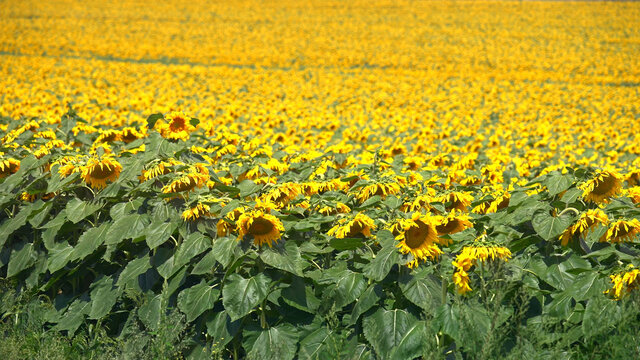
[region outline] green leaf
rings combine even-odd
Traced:
[[[404,310],[397,309],[391,310],[379,309],[376,313],[365,318],[363,322],[364,335],[380,358],[387,359],[411,359],[421,355],[423,351],[424,339],[426,335],[426,328],[424,322],[418,321],[415,317]]]
[[[260,255],[261,259],[267,264],[278,269],[292,273],[299,276],[303,276],[302,272],[303,266],[299,248],[297,246],[294,241],[288,241],[281,245],[277,245],[272,248],[266,248]]]
[[[132,280],[136,280],[138,276],[146,272],[151,266],[149,256],[147,253],[146,255],[140,258],[130,261],[121,273],[116,283],[117,287],[122,287]]]
[[[163,114],[161,113],[155,113],[147,117],[147,127],[149,130],[153,129],[157,121],[164,118]]]
[[[363,314],[373,307],[379,301],[384,299],[384,293],[382,288],[380,284],[371,284],[358,298],[353,308],[350,320],[350,325],[356,324],[361,315]]]
[[[400,263],[401,259],[400,254],[395,246],[391,245],[391,246],[384,247],[377,253],[375,258],[368,264],[364,267],[364,275],[376,281],[382,281],[387,275],[393,266]]]
[[[337,339],[333,330],[329,330],[326,326],[322,326],[308,335],[300,341],[300,350],[297,356],[301,359],[306,359],[311,360],[337,358],[337,354],[335,354],[335,350],[340,349],[341,345]]]
[[[77,244],[74,248],[70,260],[73,261],[79,259],[83,259],[91,254],[97,250],[104,241],[109,229],[109,223],[102,223],[101,225],[95,228],[92,228],[84,232],[79,238]]]
[[[190,262],[194,257],[211,248],[211,239],[203,234],[198,232],[190,234],[180,245],[174,256],[174,267],[182,266]]]
[[[367,208],[372,207],[381,203],[381,198],[379,195],[375,195],[365,201],[364,203],[359,206],[358,205],[358,209],[363,209]]]
[[[18,229],[26,224],[27,221],[32,212],[33,208],[29,205],[24,208],[20,211],[12,218],[6,219],[0,226],[0,248],[4,247],[4,244],[11,234]]]
[[[250,180],[243,180],[239,185],[238,183],[238,188],[240,191],[239,197],[245,197],[254,194],[259,191],[262,187],[259,185]]]
[[[586,272],[579,275],[575,281],[568,286],[567,290],[577,302],[590,299],[602,294],[606,287],[598,272]]]
[[[53,273],[65,267],[66,265],[71,259],[73,251],[73,247],[66,243],[59,243],[49,252],[48,263],[47,267],[50,272]]]
[[[562,175],[558,173],[549,176],[542,184],[548,188],[549,195],[553,196],[561,192],[566,190],[573,185],[574,181],[573,177],[566,175]]]
[[[119,243],[123,240],[129,238],[136,238],[144,234],[149,223],[148,215],[131,214],[120,217],[110,226],[110,230],[105,237],[105,245],[114,245]]]
[[[362,274],[353,272],[349,270],[346,270],[341,273],[340,277],[336,279],[335,285],[327,292],[327,297],[334,300],[337,310],[355,301],[367,288],[367,283]]]
[[[68,308],[55,327],[56,330],[63,331],[68,331],[70,336],[74,334],[83,322],[85,315],[89,314],[91,310],[91,302],[86,299],[86,295],[81,298],[74,301]]]
[[[195,265],[191,272],[192,275],[201,275],[211,273],[217,263],[214,253],[210,251]]]
[[[67,218],[75,224],[79,222],[99,209],[104,206],[101,204],[95,203],[79,200],[78,198],[74,198],[68,202],[65,209],[66,209]]]
[[[26,243],[22,242],[24,243],[17,244],[12,251],[7,270],[7,277],[9,278],[14,276],[33,265],[37,258],[34,248],[32,243]]]
[[[294,327],[288,324],[283,324],[266,330],[262,330],[250,350],[247,354],[247,359],[256,359],[260,360],[265,359],[292,360],[296,354],[298,338],[297,331]]]
[[[228,267],[238,253],[239,243],[235,238],[231,237],[222,237],[214,240],[212,248],[212,251],[217,261],[221,263],[225,268]]]
[[[548,314],[553,317],[557,317],[563,319],[567,319],[570,314],[572,305],[572,297],[570,293],[566,291],[564,291],[555,295],[552,301],[546,306],[546,310]]]
[[[212,338],[214,343],[216,343],[220,346],[223,347],[231,341],[241,329],[242,325],[241,320],[232,321],[226,311],[216,312],[216,314],[206,322],[207,332]]]
[[[178,225],[178,222],[162,222],[160,223],[153,223],[147,228],[145,232],[146,242],[149,248],[153,250],[168,240],[175,231]]]
[[[332,238],[329,243],[330,246],[337,250],[354,250],[363,246],[364,244],[362,239],[358,238]]]
[[[306,312],[313,314],[320,304],[320,300],[314,295],[311,287],[307,286],[302,278],[295,276],[290,286],[282,290],[281,294],[284,301],[291,306]]]
[[[195,127],[197,127],[200,122],[199,119],[195,118],[191,118],[190,120],[190,124]]]
[[[267,297],[270,280],[266,275],[261,273],[253,277],[246,279],[238,274],[233,274],[229,275],[222,291],[223,297],[223,305],[233,321],[243,317],[249,313]]]
[[[436,308],[435,315],[433,320],[432,325],[436,330],[441,331],[451,337],[456,341],[460,339],[460,323],[458,307],[447,304],[443,304]]]
[[[532,220],[532,224],[536,233],[546,240],[557,240],[558,236],[572,224],[572,217],[568,215],[554,217],[548,214],[544,210],[534,215]]]
[[[190,322],[194,320],[207,310],[212,309],[219,297],[220,291],[212,286],[210,286],[203,281],[199,284],[191,287],[180,292],[178,296],[178,308],[187,315],[187,321]]]
[[[138,315],[140,319],[147,328],[153,331],[157,331],[160,324],[163,307],[163,294],[159,294],[157,295],[148,297],[146,302],[141,306],[140,306],[138,311]]]
[[[113,286],[113,279],[109,277],[105,277],[102,279],[97,281],[92,284],[93,289],[91,292],[91,309],[89,313],[89,319],[99,319],[104,317],[109,314],[116,303],[121,291],[117,288]]]
[[[400,287],[405,297],[411,302],[425,310],[431,311],[442,304],[442,284],[436,276],[425,271],[421,271],[411,276],[409,281],[400,281]]]

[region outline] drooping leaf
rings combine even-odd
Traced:
[[[216,314],[206,322],[207,332],[213,339],[213,341],[221,346],[224,346],[230,342],[240,330],[242,325],[240,320],[232,321],[226,311],[216,312]]]
[[[97,250],[102,244],[105,240],[106,235],[109,230],[109,223],[102,223],[101,225],[95,228],[91,228],[86,231],[78,238],[78,242],[74,248],[70,259],[71,261],[79,259],[83,259]]]
[[[89,216],[104,206],[98,203],[84,201],[74,198],[68,202],[65,209],[66,209],[67,218],[75,224],[79,222],[88,216]]]
[[[297,246],[294,241],[288,241],[281,245],[277,245],[272,248],[265,249],[260,255],[261,259],[267,264],[274,267],[294,274],[302,277],[302,270],[303,266],[299,248]]]
[[[294,358],[297,351],[298,333],[294,327],[288,324],[282,324],[260,332],[257,338],[253,343],[247,355],[248,360],[254,359],[258,360],[267,359],[273,359],[290,360]]]
[[[178,308],[187,315],[187,321],[190,322],[194,320],[204,312],[213,308],[220,295],[220,291],[213,286],[209,285],[203,281],[201,283],[184,290],[182,290],[178,296]]]
[[[28,268],[34,264],[36,260],[36,254],[32,243],[21,243],[13,247],[8,265],[7,272],[7,277],[12,277],[16,275],[22,271]]]
[[[424,322],[417,319],[406,311],[399,309],[390,310],[380,309],[363,320],[363,328],[366,339],[372,346],[380,358],[389,359],[412,359],[422,354],[426,328]]]
[[[123,287],[129,282],[136,279],[140,275],[146,272],[151,267],[149,255],[147,254],[144,256],[133,260],[127,264],[127,265],[121,273],[116,283],[117,287]]]
[[[113,284],[113,279],[110,277],[105,277],[97,281],[92,286],[92,290],[90,294],[91,302],[91,309],[89,313],[89,319],[99,319],[109,314],[111,310],[116,303],[121,292]]]
[[[268,293],[270,279],[265,275],[261,273],[253,277],[247,279],[237,274],[232,274],[228,277],[226,282],[222,291],[223,297],[223,305],[233,321],[243,317],[253,310],[259,304],[265,299]]]
[[[159,223],[153,223],[146,229],[145,234],[145,238],[146,242],[150,249],[154,249],[167,241],[175,231],[178,225],[178,222],[164,222]]]
[[[400,254],[395,246],[388,246],[382,248],[376,255],[376,257],[368,264],[364,267],[364,274],[369,278],[376,281],[382,281],[387,275],[393,266],[400,263],[401,259],[401,255]]]
[[[568,215],[564,215],[555,217],[550,215],[544,211],[542,211],[535,214],[532,220],[532,224],[536,233],[546,240],[556,240],[559,235],[571,225],[572,221],[572,217]]]

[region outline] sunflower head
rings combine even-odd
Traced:
[[[182,218],[186,221],[192,221],[202,217],[210,216],[210,206],[199,202],[196,206],[185,210],[182,215]]]
[[[260,246],[266,244],[270,247],[281,238],[284,228],[282,222],[277,218],[260,210],[254,210],[248,212],[242,213],[237,220],[237,225],[239,233],[238,239],[241,239],[245,236],[249,235],[253,237],[255,245]]]
[[[446,216],[440,216],[436,217],[437,221],[436,229],[439,235],[454,234],[464,230],[473,226],[473,225],[470,221],[469,215],[463,213],[457,212],[454,210]]]
[[[336,225],[328,231],[328,235],[338,238],[349,238],[361,236],[366,237],[371,237],[371,231],[376,229],[374,222],[371,218],[359,212],[356,216],[350,219],[346,218],[340,219],[337,225]]]
[[[111,155],[104,155],[102,156],[95,156],[89,159],[85,165],[80,168],[81,176],[84,181],[91,187],[97,189],[101,189],[106,187],[108,181],[113,182],[119,177],[122,167],[118,161]]]
[[[609,228],[605,234],[600,238],[600,242],[609,242],[613,243],[622,242],[631,242],[638,233],[640,233],[640,221],[636,219],[627,220],[622,219],[610,224]]]
[[[428,259],[437,259],[442,253],[441,249],[436,245],[441,242],[438,237],[436,228],[437,220],[428,215],[423,215],[419,213],[413,213],[411,218],[401,221],[400,224],[399,234],[395,237],[399,242],[397,246],[402,254],[411,254],[414,258],[407,265],[412,268],[418,265],[419,261],[424,261]]]
[[[0,179],[8,176],[15,173],[19,170],[20,166],[20,161],[16,159],[10,158],[8,159],[0,159]]]
[[[592,179],[580,185],[579,188],[583,191],[584,200],[596,203],[608,203],[611,197],[615,196],[622,189],[622,176],[612,169],[608,169],[601,171]]]
[[[168,115],[165,118],[166,123],[161,124],[159,128],[161,135],[165,138],[173,140],[183,140],[185,141],[189,139],[190,133],[196,129],[191,123],[192,119],[181,112],[173,112]]]

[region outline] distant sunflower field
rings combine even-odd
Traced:
[[[192,359],[595,359],[640,358],[640,4],[632,2],[400,1],[119,1],[1,1],[0,6],[0,286],[0,356],[9,359],[57,358]]]

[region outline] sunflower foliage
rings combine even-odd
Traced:
[[[99,325],[112,337],[126,338],[140,331],[158,332],[176,319],[184,331],[174,333],[181,345],[162,350],[158,356],[301,359],[340,358],[404,359],[439,356],[500,357],[531,346],[589,349],[601,338],[614,335],[625,318],[623,310],[638,284],[636,264],[640,211],[628,187],[635,181],[610,168],[540,166],[530,169],[531,177],[518,177],[510,170],[477,172],[482,182],[449,177],[440,165],[408,171],[402,154],[391,151],[353,152],[360,160],[345,156],[339,147],[308,157],[279,146],[256,147],[248,139],[235,143],[205,136],[199,121],[181,113],[155,114],[137,128],[99,127],[88,132],[87,123],[71,109],[57,122],[8,122],[3,144],[3,176],[0,180],[0,275],[14,288],[2,302],[8,305],[25,295],[45,297],[51,304],[41,320],[47,330],[71,337]],[[1,317],[12,318],[14,307],[4,305]],[[478,159],[475,168],[488,168],[488,159]],[[58,133],[53,141],[37,134]],[[152,345],[141,340],[139,348]]]

